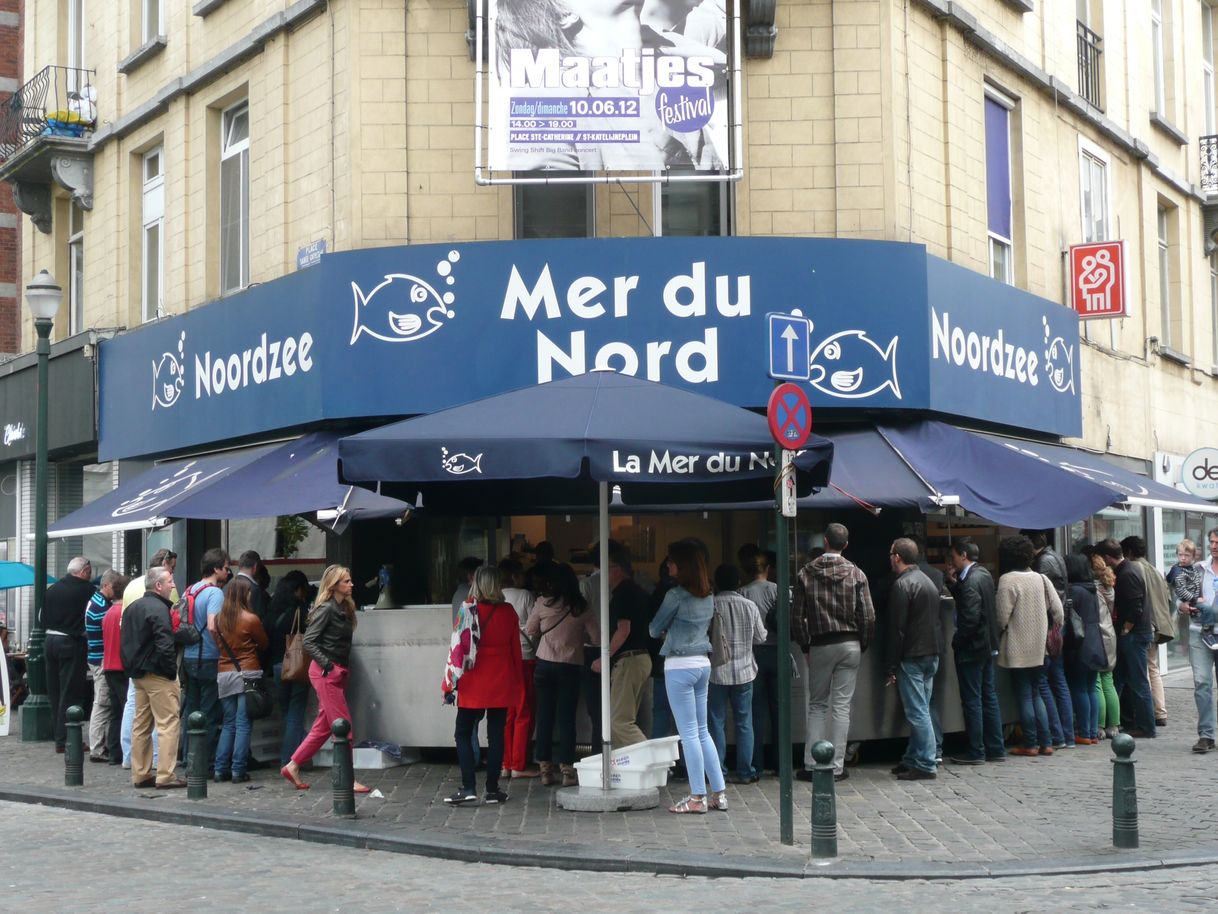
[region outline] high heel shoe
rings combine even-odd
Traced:
[[[300,780],[293,775],[286,765],[280,769],[281,776],[290,782],[296,790],[306,790],[310,788],[310,785]]]

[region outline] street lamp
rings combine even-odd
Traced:
[[[23,705],[21,721],[22,741],[47,741],[53,737],[53,716],[47,696],[45,649],[45,631],[42,626],[42,612],[46,594],[48,488],[47,471],[48,373],[51,330],[63,298],[63,290],[44,268],[26,288],[26,298],[37,334],[37,407],[35,485],[34,625],[30,633],[27,663],[27,674],[30,693]]]

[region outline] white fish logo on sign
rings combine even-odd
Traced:
[[[460,476],[475,472],[481,474],[480,464],[483,454],[472,456],[463,452],[450,455],[447,447],[442,447],[442,468],[450,474]]]
[[[384,280],[366,294],[355,281],[351,283],[354,297],[355,317],[350,344],[354,345],[362,333],[388,343],[407,342],[425,338],[457,315],[449,307],[456,301],[453,291],[440,292],[429,282],[409,274],[392,273],[384,275]],[[436,274],[449,286],[455,285],[452,266],[460,260],[460,252],[453,250],[436,267]]]
[[[898,400],[902,397],[898,380],[896,358],[899,337],[893,337],[886,347],[882,347],[860,330],[845,330],[829,336],[819,344],[810,357],[810,383],[817,390],[830,396],[847,399],[864,399],[889,388]]]
[[[173,352],[165,351],[159,360],[154,359],[152,363],[153,377],[153,400],[152,409],[155,410],[158,405],[167,408],[176,403],[185,384],[184,348],[185,332],[183,331],[179,338],[176,356]]]
[[[1050,331],[1047,318],[1041,317],[1046,345],[1045,355],[1045,374],[1051,386],[1059,393],[1074,392],[1073,347],[1066,343],[1062,337],[1055,335],[1050,343]]]

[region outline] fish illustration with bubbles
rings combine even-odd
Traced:
[[[166,351],[159,360],[153,360],[152,366],[153,374],[153,410],[159,405],[168,408],[176,402],[185,383],[183,364],[185,332],[182,332],[178,344],[178,354]]]
[[[1045,353],[1045,372],[1052,387],[1059,392],[1065,393],[1073,390],[1074,382],[1072,361],[1073,353],[1072,348],[1060,337],[1055,337]]]
[[[888,387],[898,400],[902,397],[898,380],[896,358],[899,337],[895,337],[883,348],[860,330],[847,330],[833,334],[820,343],[810,357],[810,384],[820,392],[837,398],[860,399],[874,396]]]
[[[462,452],[450,455],[447,448],[442,448],[442,468],[447,472],[453,475],[464,475],[474,472],[481,474],[480,464],[483,454],[481,453],[475,456]]]
[[[351,283],[355,307],[355,320],[350,344],[354,344],[362,333],[386,342],[407,342],[424,338],[439,329],[446,321],[455,317],[455,312],[450,307],[456,298],[452,290],[441,293],[428,281],[409,274],[392,273],[385,275],[383,281],[366,294],[356,282]],[[459,251],[451,251],[446,259],[437,264],[436,272],[450,286],[455,284],[451,266],[460,259]]]

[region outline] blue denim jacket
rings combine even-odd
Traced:
[[[679,585],[669,590],[649,626],[651,637],[658,638],[666,632],[660,654],[665,657],[679,656],[708,655],[711,651],[709,629],[714,611],[713,599],[710,595],[700,598],[694,596]]]

